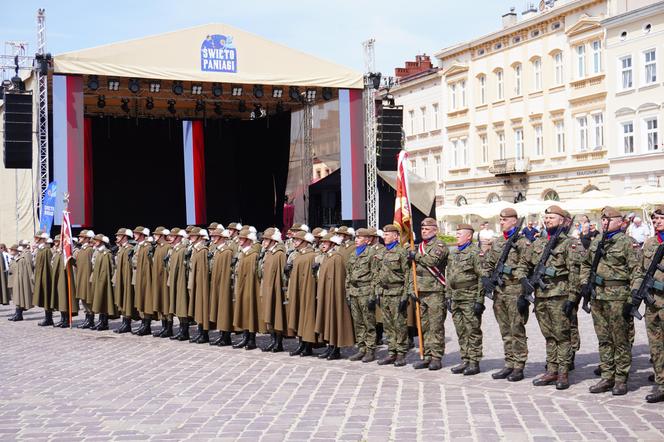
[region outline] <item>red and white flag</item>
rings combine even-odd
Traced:
[[[65,269],[69,259],[73,257],[73,248],[71,226],[69,216],[69,211],[63,209],[63,218],[61,236],[61,245],[63,253],[64,259],[64,263]]]
[[[410,241],[412,233],[412,214],[409,198],[407,169],[406,162],[408,158],[408,153],[402,149],[399,154],[398,159],[395,206],[394,219],[393,223],[400,227],[401,233],[401,243],[403,244]]]

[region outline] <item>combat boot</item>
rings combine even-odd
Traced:
[[[201,332],[198,337],[195,343],[200,344],[210,343],[209,342],[209,334],[208,330],[202,330],[202,326],[200,326],[201,328]]]
[[[99,317],[100,317],[99,322],[95,327],[96,332],[97,331],[105,331],[109,329],[108,316],[109,315],[104,314],[100,314]]]
[[[509,367],[504,367],[504,368],[497,372],[491,375],[493,379],[506,379],[508,376],[512,374],[513,370],[513,368]]]
[[[454,374],[459,374],[463,373],[468,366],[469,365],[467,361],[466,363],[465,361],[460,364],[456,366],[451,368],[450,371]]]
[[[434,371],[440,370],[442,367],[442,363],[441,359],[437,358],[432,358],[430,363],[428,367],[429,370]]]
[[[564,372],[566,373],[559,373],[556,384],[556,389],[559,390],[563,390],[568,389],[570,385],[569,382],[569,378],[568,373]]]
[[[626,382],[618,381],[616,381],[614,386],[612,390],[612,395],[616,396],[620,396],[624,395],[628,392],[628,388],[627,387]]]
[[[246,346],[249,339],[249,332],[245,330],[242,334],[242,339],[237,343],[232,346],[232,348],[236,349],[243,348]]]
[[[136,333],[137,336],[145,336],[150,335],[152,334],[151,329],[151,319],[145,317],[142,321],[142,325]]]
[[[313,354],[312,343],[308,342],[304,342],[304,344],[302,352],[300,354],[301,357],[312,356]]]
[[[375,361],[376,357],[375,356],[375,351],[373,350],[368,349],[365,354],[361,360],[363,363],[367,363]]]
[[[222,333],[222,339],[218,346],[232,346],[232,343],[231,332],[225,331],[223,332]]]
[[[593,370],[594,375],[597,376],[601,376],[602,372],[601,373],[601,368],[602,367],[598,366]]]
[[[189,330],[189,323],[187,319],[183,319],[180,323],[179,331],[178,336],[177,336],[172,339],[175,339],[179,341],[188,341],[190,337]]]
[[[197,341],[200,337],[203,332],[203,328],[202,324],[198,324],[196,334],[189,339],[189,342],[192,343],[196,343]]]
[[[15,317],[11,320],[15,322],[24,320],[23,315],[23,309],[21,308],[17,308]]]
[[[52,311],[50,310],[45,310],[44,317],[42,321],[37,324],[40,326],[53,326]]]
[[[244,350],[252,350],[257,348],[256,341],[256,333],[254,332],[250,332],[248,338],[247,343],[244,348],[246,349]]]
[[[165,330],[160,333],[159,337],[164,338],[169,338],[174,335],[173,334],[173,321],[169,320],[167,320]]]
[[[556,372],[547,371],[547,372],[540,376],[536,378],[532,382],[534,386],[543,386],[552,385],[556,383],[558,379],[558,373]]]
[[[615,384],[614,380],[605,379],[601,379],[598,383],[594,385],[589,388],[589,392],[594,394],[598,393],[602,393],[610,391],[613,388]]]
[[[385,358],[381,359],[376,363],[379,365],[389,365],[394,364],[397,358],[397,354],[388,354]]]
[[[115,333],[122,334],[126,333],[130,333],[132,331],[131,326],[131,319],[127,317],[123,317],[121,327],[115,330]]]
[[[381,324],[376,324],[376,329],[375,327],[376,333],[376,338],[375,342],[376,346],[378,346],[382,345],[383,341],[383,325]]]
[[[402,367],[406,365],[406,361],[405,356],[404,354],[398,354],[394,363],[394,366],[397,367]]]
[[[365,355],[366,351],[365,349],[361,349],[355,354],[347,359],[350,361],[358,361],[362,360]]]
[[[157,338],[158,337],[162,337],[162,334],[164,334],[166,330],[167,324],[168,321],[166,319],[162,319],[161,322],[162,327],[160,331],[158,332],[153,333],[153,337]]]
[[[86,313],[85,317],[86,317],[85,321],[76,328],[80,329],[87,329],[91,328],[94,324],[94,314],[92,313]]]
[[[645,400],[649,403],[656,403],[664,401],[664,390],[658,390],[646,396]]]
[[[514,368],[512,372],[508,377],[507,375],[507,380],[510,382],[517,382],[523,380],[524,376],[523,369],[521,368]]]
[[[305,345],[301,338],[298,338],[298,347],[293,351],[289,352],[289,355],[292,356],[296,356],[302,353],[303,350]]]
[[[63,312],[65,313],[61,313],[61,322],[57,326],[60,328],[69,328],[70,324],[68,312]]]
[[[341,355],[340,354],[340,348],[336,346],[332,346],[333,349],[327,357],[327,360],[335,360],[340,359]]]
[[[424,369],[428,368],[431,362],[431,360],[429,359],[425,359],[419,361],[414,364],[413,363],[413,368],[416,369]]]
[[[6,319],[9,321],[13,321],[17,314],[18,308],[16,308],[14,312],[14,314],[13,314]]]
[[[333,346],[328,345],[325,350],[325,351],[318,355],[317,357],[321,359],[326,359],[331,353],[333,349]]]
[[[271,339],[269,344],[265,347],[260,349],[264,352],[269,352],[273,349],[276,344],[276,333],[272,332],[274,333],[269,334],[271,335]]]
[[[56,323],[53,324],[53,327],[56,328],[63,328],[62,325],[65,321],[67,317],[66,313],[62,312],[60,312],[60,321]]]
[[[480,367],[478,362],[472,362],[470,363],[469,363],[467,368],[463,371],[463,375],[466,376],[470,376],[475,375],[480,373]]]
[[[283,344],[283,335],[280,333],[276,333],[275,336],[275,344],[273,348],[272,347],[271,352],[275,353],[284,351]]]
[[[94,316],[93,319],[93,324],[89,329],[89,330],[96,331],[101,324],[102,313],[98,315],[99,320],[95,323],[94,322]]]

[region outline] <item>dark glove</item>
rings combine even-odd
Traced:
[[[623,318],[627,321],[631,320],[632,318],[631,312],[632,310],[633,304],[629,302],[627,302],[623,305],[622,314]]]
[[[481,317],[486,308],[484,304],[477,302],[475,302],[473,306],[473,309],[476,316]]]
[[[491,293],[495,291],[496,286],[492,281],[490,277],[484,276],[481,278],[481,282],[486,292],[491,292]]]
[[[520,279],[520,280],[524,294],[529,294],[533,293],[535,289],[527,277],[524,277]]]
[[[565,316],[570,320],[572,320],[574,311],[574,309],[576,305],[573,301],[570,300],[566,300],[564,304],[562,310]]]
[[[529,303],[525,298],[524,296],[519,296],[517,300],[517,308],[518,312],[522,315],[524,315],[528,313]]]
[[[407,257],[408,262],[410,263],[414,261],[415,261],[416,253],[415,251],[409,251]]]
[[[320,263],[316,262],[315,261],[312,265],[312,269],[313,271],[317,271],[320,267]]]
[[[375,312],[376,308],[376,299],[372,298],[370,298],[367,303],[368,310],[372,312]]]
[[[407,313],[408,301],[407,299],[402,299],[399,303],[398,308],[398,312],[401,313]]]

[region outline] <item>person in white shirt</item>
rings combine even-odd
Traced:
[[[489,228],[489,222],[485,222],[480,225],[481,228],[478,235],[478,239],[480,244],[480,248],[485,252],[490,249],[495,235],[494,231]]]
[[[632,237],[635,241],[642,245],[645,241],[650,235],[650,230],[646,224],[642,222],[641,218],[637,216],[634,218],[632,223],[628,229],[628,235]]]

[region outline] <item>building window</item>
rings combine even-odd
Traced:
[[[481,75],[478,79],[479,83],[480,100],[480,104],[486,104],[486,77],[485,75]]]
[[[454,168],[458,167],[459,161],[458,162],[459,157],[458,146],[458,140],[453,140],[452,143],[452,152],[451,163],[451,167]]]
[[[409,111],[410,129],[410,133],[412,136],[415,132],[414,127],[414,111],[412,110]]]
[[[647,149],[649,152],[658,150],[658,121],[657,117],[653,118],[645,119],[646,137],[647,138],[646,143]]]
[[[461,104],[462,109],[463,108],[467,107],[466,90],[466,81],[461,81],[460,84]]]
[[[555,123],[556,141],[556,150],[559,155],[565,152],[565,136],[564,121],[559,121]]]
[[[460,158],[462,167],[463,166],[467,166],[468,164],[468,157],[467,140],[466,138],[462,138],[460,142],[461,153]]]
[[[634,153],[634,131],[633,122],[630,121],[622,123],[623,150],[625,154],[629,154]]]
[[[521,64],[517,64],[514,68],[514,75],[515,81],[514,92],[515,96],[521,96],[522,94],[522,69]]]
[[[645,51],[644,55],[645,63],[644,69],[645,75],[645,83],[648,84],[655,83],[657,80],[656,65],[656,53],[655,49]]]
[[[422,166],[423,172],[422,176],[427,179],[429,178],[429,171],[428,158],[426,157],[422,157]]]
[[[563,56],[562,52],[557,52],[554,56],[554,64],[555,80],[555,84],[558,85],[563,84],[564,80],[563,60]]]
[[[505,145],[505,137],[504,132],[499,132],[498,135],[499,155],[499,160],[503,160],[506,158]]]
[[[587,117],[585,116],[577,118],[578,138],[578,150],[583,151],[587,150],[588,146],[588,138]]]
[[[535,91],[538,91],[542,89],[541,66],[541,59],[538,58],[533,61],[533,86]]]
[[[434,157],[436,170],[435,176],[436,174],[436,180],[440,182],[441,180],[442,182],[442,165],[441,158],[440,156],[436,156]]]
[[[455,201],[456,206],[461,206],[466,205],[468,204],[467,199],[463,196],[458,196]]]
[[[585,65],[585,45],[580,45],[576,47],[577,59],[577,78],[583,78],[586,76]]]
[[[560,199],[558,193],[554,190],[552,189],[548,189],[543,192],[543,196],[542,199],[546,201],[560,201]]]
[[[488,163],[488,138],[486,134],[484,134],[480,136],[480,141],[482,152],[482,164],[484,164]]]
[[[620,59],[621,63],[621,70],[622,88],[623,90],[632,88],[633,84],[632,67],[632,56],[627,56]]]
[[[523,159],[524,157],[523,134],[523,130],[521,129],[516,129],[515,132],[515,155],[516,159]]]
[[[495,203],[501,201],[500,197],[499,195],[495,193],[491,193],[487,198],[487,203]]]
[[[450,110],[454,110],[457,108],[456,93],[456,84],[452,84],[449,86],[450,104]]]
[[[436,130],[439,128],[438,115],[439,105],[436,103],[432,105],[433,113],[433,129]]]
[[[504,98],[503,77],[503,72],[502,70],[498,70],[497,72],[496,70],[496,84],[497,90],[496,92],[497,100],[503,100]]]
[[[597,113],[592,116],[592,122],[593,126],[592,130],[593,138],[593,146],[595,150],[600,150],[604,144],[603,139],[603,113]]]
[[[597,40],[592,42],[593,58],[593,73],[596,74],[600,73],[602,69],[601,64],[601,41]]]
[[[544,152],[543,151],[543,135],[542,126],[540,125],[536,125],[535,127],[534,125],[535,136],[535,140],[536,156],[543,156]]]
[[[426,132],[426,109],[425,107],[421,107],[420,109],[421,113],[421,119],[422,131],[420,132]]]

